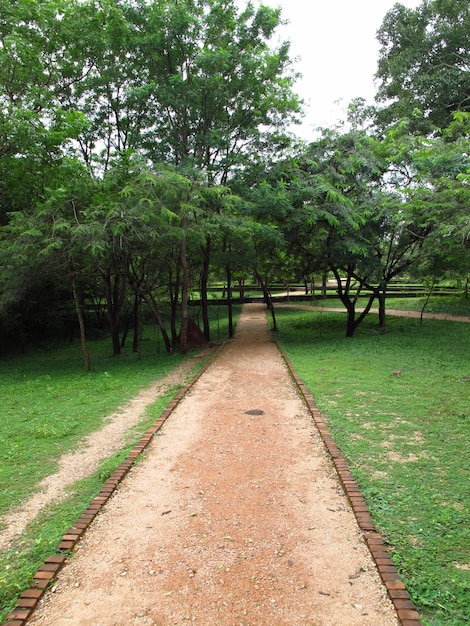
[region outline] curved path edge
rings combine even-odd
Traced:
[[[101,490],[62,538],[59,543],[56,554],[49,556],[38,570],[31,581],[30,587],[22,592],[15,607],[7,616],[4,626],[25,626],[37,607],[40,601],[68,560],[68,554],[74,550],[86,531],[140,456],[177,406],[210,365],[217,359],[226,344],[225,342],[211,355],[206,363],[200,370],[175,396],[151,428],[147,430],[125,459],[104,483]],[[396,610],[398,618],[402,626],[421,626],[419,615],[392,561],[386,544],[375,528],[364,499],[346,461],[341,454],[332,437],[315,402],[284,351],[276,342],[277,347],[280,352],[318,431],[354,513],[356,520],[390,598]]]

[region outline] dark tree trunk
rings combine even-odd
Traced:
[[[90,356],[87,344],[86,338],[86,334],[85,323],[83,313],[82,306],[77,283],[74,276],[72,279],[72,288],[73,294],[78,320],[80,331],[80,336],[82,352],[84,358],[85,368],[86,372],[91,370],[91,365]]]
[[[203,331],[207,341],[210,341],[210,330],[208,296],[208,284],[210,264],[211,240],[209,236],[206,239],[206,244],[203,250],[203,264],[200,283],[202,316],[203,326]]]
[[[322,275],[322,282],[321,295],[322,299],[325,299],[327,295],[327,275],[326,273]]]
[[[241,278],[238,280],[239,284],[239,291],[240,303],[242,304],[244,303],[245,293],[245,282],[244,278]]]
[[[133,353],[139,353],[140,351],[142,332],[140,316],[140,311],[141,299],[136,295],[133,311],[134,324],[133,345]]]
[[[188,305],[189,283],[189,265],[186,254],[187,255],[186,236],[184,231],[181,243],[181,249],[180,258],[182,269],[181,309],[181,320],[180,343],[180,349],[183,354],[187,353],[188,347]],[[186,228],[187,227],[185,219],[183,217],[183,232]]]
[[[366,306],[357,319],[356,318],[356,302],[363,283],[361,283],[359,288],[356,293],[352,294],[351,292],[353,280],[359,280],[355,275],[353,269],[349,267],[345,285],[343,285],[340,274],[337,269],[331,268],[337,283],[338,296],[345,307],[347,312],[346,337],[348,338],[352,338],[356,329],[368,314],[372,306],[372,304],[377,294],[376,290],[372,293]]]
[[[255,269],[255,275],[260,285],[263,292],[264,299],[268,309],[270,309],[272,317],[273,326],[273,330],[277,332],[278,328],[277,327],[277,323],[273,304],[267,286],[262,279],[259,273]]]
[[[344,300],[341,298],[347,309],[347,322],[346,337],[349,338],[353,337],[355,331],[360,324],[368,314],[372,306],[376,294],[375,293],[370,296],[368,303],[357,319],[355,317],[356,313],[355,308],[355,304],[354,300],[349,300],[347,306]]]
[[[351,306],[347,306],[347,317],[346,334],[346,338],[352,338],[357,327],[357,324],[355,318],[355,308],[354,304],[349,305]]]
[[[176,346],[179,340],[177,324],[179,304],[180,284],[180,268],[177,263],[176,270],[176,274],[173,282],[173,272],[170,272],[169,281],[170,307],[171,314],[170,315],[170,325],[172,341],[172,345]]]
[[[228,317],[228,332],[229,338],[233,338],[234,334],[233,319],[233,311],[232,288],[232,274],[230,265],[227,265],[226,268],[227,290],[227,295]]]
[[[382,331],[385,331],[386,321],[386,292],[382,289],[377,289],[378,308],[379,326]]]
[[[143,296],[145,301],[151,310],[158,327],[160,329],[167,353],[172,354],[172,346],[167,332],[165,326],[163,319],[161,316],[158,306],[156,302],[152,297],[148,296]]]
[[[119,355],[121,352],[121,345],[119,333],[119,323],[120,315],[124,298],[125,288],[125,284],[119,274],[114,275],[114,278],[109,272],[104,276],[105,288],[105,292],[109,325],[114,355]]]

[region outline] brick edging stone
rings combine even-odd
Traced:
[[[24,626],[33,614],[42,598],[68,560],[68,553],[74,550],[83,535],[104,506],[113,495],[118,486],[135,463],[136,460],[148,446],[154,437],[177,406],[192,387],[219,355],[227,343],[227,340],[214,350],[204,365],[190,381],[183,386],[169,403],[155,423],[144,434],[124,460],[105,482],[98,494],[62,537],[58,545],[56,554],[48,557],[33,577],[30,587],[21,593],[15,607],[7,616],[1,626]]]
[[[335,443],[314,400],[307,388],[298,375],[292,363],[281,346],[275,342],[286,364],[292,378],[305,402],[327,451],[331,458],[343,488],[352,508],[365,542],[375,563],[380,576],[387,590],[390,599],[396,610],[401,626],[422,626],[419,615],[392,561],[386,544],[376,529],[358,485],[351,473],[347,463]]]

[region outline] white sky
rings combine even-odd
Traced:
[[[321,126],[332,127],[339,121],[345,119],[347,106],[353,98],[362,97],[372,104],[376,90],[374,80],[380,46],[376,39],[376,32],[380,27],[386,12],[394,6],[396,0],[259,0],[260,3],[274,7],[281,7],[283,19],[290,23],[279,30],[280,39],[291,41],[291,58],[299,58],[296,67],[302,76],[296,86],[296,91],[306,103],[306,116],[301,127],[294,131],[304,139],[312,139],[313,129]],[[411,8],[421,5],[421,0],[400,0],[401,4]]]

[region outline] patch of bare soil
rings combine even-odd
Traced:
[[[47,506],[62,499],[66,488],[77,481],[85,478],[93,473],[101,461],[110,456],[124,446],[126,434],[139,422],[148,406],[176,386],[183,384],[190,374],[194,364],[189,359],[166,377],[153,383],[150,387],[142,391],[120,410],[106,417],[104,426],[87,437],[79,449],[64,455],[59,460],[59,468],[57,472],[48,476],[39,484],[37,493],[21,505],[0,519],[1,526],[0,535],[0,552],[11,547],[15,540],[32,520]]]
[[[244,305],[235,340],[230,342],[175,409],[149,447],[85,535],[70,563],[62,570],[53,589],[45,597],[29,622],[36,625],[115,626],[189,624],[235,626],[315,625],[320,626],[396,626],[398,622],[339,481],[310,416],[298,394],[279,351],[270,339],[263,305]]]
[[[430,313],[424,312],[422,315],[423,319],[431,319],[453,321],[466,323],[470,323],[470,317],[466,316],[461,316],[444,313]],[[284,305],[298,309],[305,310],[312,310],[334,312],[346,312],[345,309],[338,307],[330,307],[310,305],[294,304]],[[421,318],[421,312],[417,311],[387,309],[386,312],[387,315],[411,318]],[[379,310],[376,308],[371,308],[369,313],[378,314]],[[357,313],[361,312],[365,309],[360,308],[356,309]],[[276,308],[284,306],[282,304],[276,303]]]

